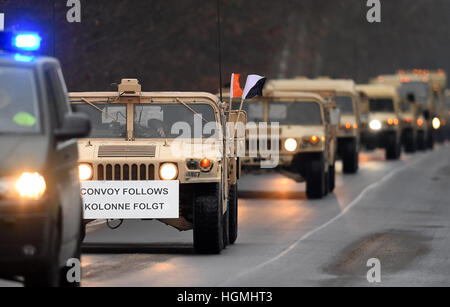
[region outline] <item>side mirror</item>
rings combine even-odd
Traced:
[[[55,131],[54,134],[57,141],[63,141],[75,138],[79,138],[88,136],[91,130],[91,124],[89,119],[86,115],[78,113],[69,113],[65,115],[63,126]]]
[[[331,125],[339,125],[340,123],[340,110],[336,108],[332,109],[330,109],[330,121]]]

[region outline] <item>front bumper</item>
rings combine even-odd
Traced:
[[[395,130],[383,130],[377,131],[369,130],[361,133],[361,143],[365,146],[371,148],[384,148],[387,146],[388,140],[390,135],[397,133],[397,131]]]
[[[19,203],[12,201],[0,201],[0,274],[12,274],[19,275],[33,269],[35,265],[43,263],[48,259],[48,255],[50,251],[50,241],[52,229],[53,214],[51,208],[45,200],[39,202],[27,203]]]

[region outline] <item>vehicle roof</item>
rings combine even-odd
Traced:
[[[54,58],[42,56],[37,56],[15,53],[4,53],[0,52],[0,65],[12,65],[26,67],[32,67],[41,65],[45,63],[54,63],[58,61]]]
[[[175,92],[143,92],[138,95],[132,95],[129,97],[134,97],[139,96],[142,98],[150,99],[165,98],[169,98],[202,99],[209,100],[215,103],[218,103],[218,97],[210,93],[204,92],[179,92],[173,91]],[[68,94],[70,98],[115,98],[118,96],[118,92],[72,92]],[[127,97],[127,95],[124,96]]]
[[[335,79],[321,78],[315,79],[299,78],[294,79],[284,79],[272,80],[266,85],[266,89],[289,91],[301,90],[305,91],[310,90],[316,91],[319,90],[333,90],[339,92],[350,92],[356,94],[355,83],[352,79]]]
[[[359,92],[363,92],[365,94],[369,97],[391,96],[398,97],[398,93],[396,87],[391,85],[379,84],[365,84],[363,85],[357,85],[356,88]]]

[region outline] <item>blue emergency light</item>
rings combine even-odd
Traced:
[[[30,53],[37,52],[40,48],[42,39],[38,33],[32,32],[18,32],[14,33],[8,32],[0,32],[0,50],[9,52]]]
[[[13,39],[12,43],[15,48],[19,51],[19,50],[28,51],[36,51],[40,49],[41,41],[41,37],[36,33],[21,33],[19,34],[13,35]]]

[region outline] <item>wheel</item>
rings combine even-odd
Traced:
[[[425,132],[423,131],[418,131],[417,136],[417,142],[416,140],[417,146],[417,150],[421,151],[425,151],[427,149],[427,145],[425,137]]]
[[[416,139],[414,137],[414,131],[411,129],[409,129],[404,132],[404,148],[406,153],[412,153],[416,152],[417,147],[416,143]]]
[[[309,161],[309,164],[307,169],[306,182],[306,192],[308,199],[318,199],[322,198],[325,192],[325,185],[326,177],[325,179],[326,174],[325,174],[323,157],[321,154],[320,158],[316,158]]]
[[[335,187],[335,165],[334,162],[332,166],[331,164],[329,167],[329,191],[332,193],[334,191]]]
[[[359,164],[358,161],[359,155],[357,149],[357,143],[355,139],[351,139],[346,141],[343,145],[342,151],[343,171],[346,174],[353,174],[357,172]]]
[[[238,236],[238,194],[237,196],[238,189],[237,182],[235,185],[231,185],[230,187],[229,196],[228,206],[229,218],[229,242],[230,244],[234,244]]]
[[[49,237],[49,246],[48,257],[45,263],[42,263],[34,267],[33,271],[28,273],[25,277],[25,281],[24,283],[25,287],[58,287],[61,285],[60,278],[59,258],[60,244],[60,235],[58,230],[57,223],[54,222],[51,228],[51,233]]]
[[[325,178],[323,192],[323,193],[324,198],[327,194],[328,196],[330,184],[330,175],[328,171],[326,172],[325,173]]]
[[[207,187],[202,186],[202,191],[198,191],[194,198],[193,231],[194,247],[197,252],[205,254],[219,254],[224,247],[223,232],[222,195],[222,190],[219,183],[214,183],[216,184],[207,185]]]
[[[386,150],[386,159],[389,160],[395,160],[399,158],[401,150],[401,144],[398,143],[397,137],[395,133],[393,133],[388,135],[387,139]]]
[[[427,148],[429,149],[433,149],[434,147],[435,140],[434,139],[434,134],[432,130],[433,128],[430,127],[428,132],[427,139]]]

